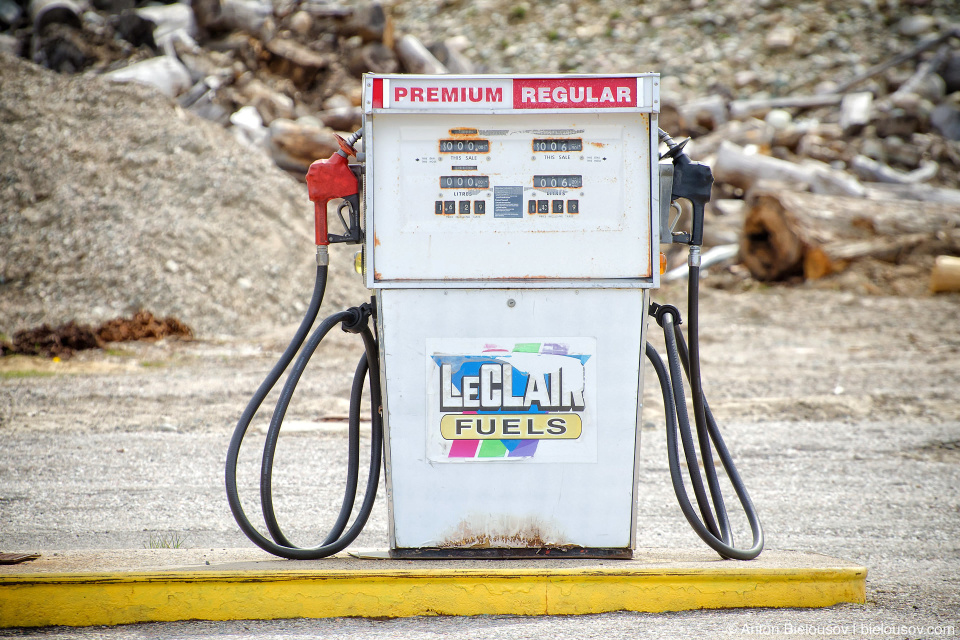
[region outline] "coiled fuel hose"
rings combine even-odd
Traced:
[[[279,360],[261,384],[249,402],[238,422],[229,444],[225,469],[225,481],[229,505],[236,521],[245,535],[259,547],[275,555],[290,559],[317,559],[332,555],[346,548],[359,534],[368,519],[374,503],[379,482],[383,433],[380,413],[379,358],[377,341],[366,322],[375,311],[369,303],[333,314],[324,320],[312,333],[301,352],[300,348],[317,317],[326,286],[327,266],[321,263],[317,269],[315,286],[309,307],[296,333]],[[338,324],[342,324],[344,330],[362,336],[365,352],[359,362],[353,379],[349,409],[348,438],[348,464],[346,490],[338,518],[324,540],[316,547],[304,548],[294,545],[282,531],[274,510],[272,476],[276,447],[282,422],[294,392],[308,362],[325,336]],[[261,464],[260,495],[265,525],[272,539],[266,537],[249,521],[242,507],[237,487],[237,467],[241,445],[252,420],[263,402],[295,357],[295,361],[282,389],[267,432]],[[347,527],[356,499],[359,477],[359,428],[362,391],[367,379],[370,384],[371,408],[371,459],[364,498],[352,525]]]
[[[699,357],[699,260],[690,259],[688,288],[688,318],[690,329],[689,351],[679,326],[681,319],[678,310],[670,305],[651,304],[651,313],[663,329],[668,361],[667,366],[650,343],[646,343],[646,354],[657,373],[664,401],[668,458],[672,484],[683,514],[700,538],[724,558],[750,560],[759,556],[764,544],[763,530],[755,508],[721,435],[716,421],[703,395]],[[750,548],[744,549],[735,547],[712,453],[715,449],[725,472],[739,500],[750,527],[753,540]],[[708,487],[704,486],[687,410],[683,379],[685,373],[690,385],[698,443]],[[691,504],[684,484],[680,462],[681,443],[698,509]],[[699,247],[691,247],[691,257],[699,255]]]

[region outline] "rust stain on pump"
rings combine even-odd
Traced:
[[[464,518],[437,546],[441,548],[472,548],[476,549],[491,548],[564,548],[573,546],[564,537],[534,518],[504,515],[499,516],[481,515]]]

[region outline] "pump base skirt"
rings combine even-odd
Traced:
[[[495,548],[402,548],[390,550],[389,557],[393,559],[449,559],[453,560],[474,559],[553,559],[562,558],[599,559],[620,559],[629,560],[633,558],[633,551],[629,548],[591,548],[574,546],[570,547]]]

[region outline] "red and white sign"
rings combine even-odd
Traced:
[[[638,106],[638,83],[636,78],[519,78],[513,80],[513,105],[514,109],[593,108],[629,108]]]
[[[577,109],[631,109],[653,106],[653,91],[644,85],[653,79],[649,76],[619,77],[529,77],[507,78],[493,76],[447,77],[429,77],[404,76],[400,77],[377,77],[373,79],[370,108],[377,109],[393,108],[400,109],[457,110],[467,108],[486,108],[512,110]]]

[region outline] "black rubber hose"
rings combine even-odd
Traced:
[[[352,318],[354,314],[344,311],[329,316],[315,329],[296,361],[282,389],[269,425],[265,440],[261,465],[260,488],[261,507],[267,529],[276,543],[286,547],[296,547],[283,534],[276,519],[272,491],[272,474],[277,444],[282,423],[296,387],[311,357],[327,333],[341,322]],[[348,485],[350,471],[348,455]],[[340,537],[338,532],[333,538]]]
[[[763,549],[764,539],[762,528],[754,506],[733,463],[731,456],[717,430],[715,421],[711,432],[718,454],[739,499],[750,524],[754,544],[748,549],[738,549],[727,543],[710,531],[699,518],[687,495],[680,467],[680,443],[677,437],[679,429],[677,414],[678,403],[685,401],[682,397],[675,399],[671,390],[673,386],[671,378],[663,361],[652,345],[646,344],[646,355],[654,367],[660,381],[666,417],[666,436],[671,480],[682,512],[690,525],[702,540],[724,558],[731,558],[741,560],[750,560],[756,558]]]
[[[272,495],[267,491],[266,504],[270,505],[269,515],[265,509],[265,521],[273,520],[274,527],[271,533],[279,539],[272,541],[261,534],[251,523],[244,513],[239,496],[236,477],[240,446],[251,421],[265,398],[293,359],[317,315],[325,287],[327,270],[324,265],[318,268],[314,294],[307,312],[293,340],[248,404],[237,425],[228,448],[225,477],[229,505],[238,525],[247,537],[261,548],[278,556],[291,559],[317,559],[337,553],[347,547],[359,534],[368,519],[374,503],[379,482],[382,448],[381,395],[379,383],[379,359],[377,342],[368,327],[363,327],[360,332],[366,350],[354,377],[353,392],[351,397],[349,430],[351,437],[359,435],[359,410],[364,378],[370,380],[371,406],[371,460],[365,496],[354,523],[348,531],[341,535],[354,503],[359,452],[357,443],[357,464],[352,468],[348,461],[348,485],[353,484],[354,491],[345,499],[338,519],[324,543],[315,548],[302,548],[289,544],[276,522],[272,509]],[[323,337],[338,322],[357,318],[353,310],[334,315],[336,322],[329,318],[320,325],[308,341],[283,389],[267,438],[271,445],[265,445],[265,458],[261,467],[268,469],[266,488],[271,489],[270,475],[276,438],[282,418],[301,374]],[[265,484],[261,476],[261,488]]]
[[[324,296],[328,267],[318,264],[314,289],[308,309],[293,338],[280,358],[260,385],[247,405],[239,420],[229,443],[225,468],[225,482],[228,502],[235,519],[246,535],[250,536],[249,531],[257,531],[250,524],[243,511],[239,497],[236,474],[240,448],[244,437],[249,426],[264,400],[294,358],[315,320]]]
[[[705,409],[706,403],[702,388],[699,347],[699,266],[690,266],[688,273],[688,311],[687,316],[691,341],[688,355],[682,359],[690,385],[692,402],[700,449],[705,472],[716,512],[719,531],[711,526],[712,533],[721,537],[726,544],[733,545],[732,535],[711,451],[710,440],[706,423]],[[678,345],[683,341],[679,326],[674,326]],[[707,520],[708,526],[713,522]]]
[[[285,547],[296,547],[284,535],[277,520],[273,503],[272,474],[276,447],[282,422],[292,396],[309,360],[330,329],[344,321],[354,320],[356,316],[353,311],[345,311],[331,315],[314,331],[294,365],[281,393],[267,433],[261,467],[261,505],[267,528],[276,543]],[[347,485],[340,513],[336,522],[319,547],[330,545],[340,537],[352,511],[357,489],[359,465],[359,405],[368,364],[366,352],[358,365],[351,394],[351,410],[348,429],[349,434],[356,433],[356,439],[349,438]],[[353,411],[354,404],[358,410]]]
[[[690,423],[687,411],[683,381],[683,376],[679,374],[681,366],[677,349],[670,349],[670,341],[675,339],[673,329],[674,325],[670,314],[664,314],[663,319],[663,328],[667,345],[666,351],[671,373],[670,380],[672,384],[672,394],[675,399],[675,413],[684,455],[697,504],[706,527],[712,535],[720,537],[719,529],[710,507],[710,502],[705,489],[700,471],[700,465],[690,428]],[[705,458],[710,457],[709,448],[705,450],[701,445],[701,455]]]
[[[670,373],[652,344],[646,344],[646,354],[657,373],[663,398],[667,432],[667,456],[670,468],[670,477],[681,510],[692,528],[704,542],[723,557],[741,560],[751,560],[757,557],[763,549],[763,528],[752,501],[728,450],[712,413],[705,407],[709,435],[750,525],[754,544],[748,549],[738,549],[711,530],[701,521],[688,496],[680,467],[680,440],[684,440],[684,449],[692,445],[689,423],[683,424],[686,413],[679,408],[686,404],[682,383],[682,370],[673,319],[668,313],[663,315],[664,338],[670,363]],[[699,467],[690,467],[690,478],[699,478]],[[709,448],[701,454],[710,455]]]

